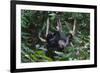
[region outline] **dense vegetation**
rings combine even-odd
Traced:
[[[39,36],[40,33],[43,38],[45,36],[47,20],[48,16],[50,19],[50,28],[49,30],[53,32],[56,30],[56,16],[60,15],[61,19],[61,20],[63,31],[66,35],[68,33],[72,30],[73,24],[73,23],[71,19],[71,18],[76,19],[76,27],[75,34],[73,38],[71,44],[70,42],[69,46],[64,49],[64,52],[56,52],[57,56],[55,56],[55,61],[61,61],[78,60],[85,60],[90,58],[90,14],[88,13],[69,12],[59,12],[43,11],[26,10],[21,10],[21,62],[25,62],[23,63],[30,62],[43,62],[54,61],[53,59],[45,55],[47,49],[46,44],[46,43],[41,41],[38,36]]]

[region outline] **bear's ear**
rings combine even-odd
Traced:
[[[49,39],[51,39],[53,37],[53,33],[48,33],[46,38]]]

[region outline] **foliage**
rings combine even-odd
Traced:
[[[55,61],[62,61],[79,60],[85,60],[90,58],[90,14],[88,13],[71,12],[57,12],[45,11],[41,11],[25,10],[21,10],[21,62],[27,63],[28,62],[43,62],[54,61],[54,59],[50,58],[51,57],[46,56],[47,46],[46,48],[46,43],[41,42],[38,36],[39,36],[39,33],[41,33],[41,36],[45,38],[46,29],[46,25],[48,17],[50,18],[50,28],[49,30],[53,32],[56,30],[56,23],[57,25],[56,20],[57,22],[56,18],[59,14],[61,18],[62,27],[65,34],[69,33],[73,26],[73,21],[70,19],[72,18],[76,19],[77,23],[76,27],[75,34],[72,41],[69,46],[64,49],[64,52],[60,52],[56,51],[55,52],[57,55],[55,57]]]

